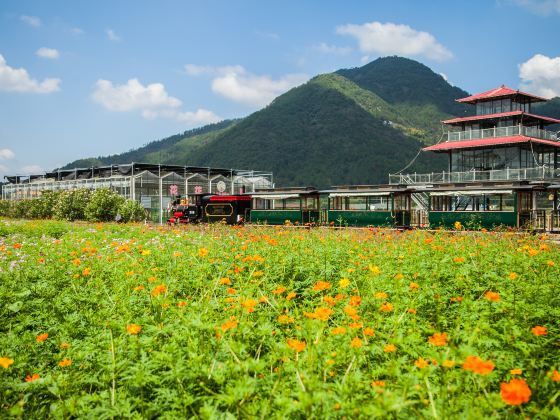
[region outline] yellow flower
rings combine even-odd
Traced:
[[[509,277],[510,280],[514,280],[517,279],[518,275],[518,274],[514,272],[510,272]]]
[[[351,347],[354,348],[358,348],[362,346],[363,342],[364,341],[357,337],[356,337],[352,339],[351,343]]]
[[[142,256],[147,256],[151,254],[151,251],[146,249],[144,250],[142,250],[141,253]]]
[[[387,353],[391,353],[396,351],[396,346],[393,344],[389,344],[384,347],[384,352]]]
[[[202,257],[206,257],[208,254],[209,253],[208,249],[204,248],[200,248],[198,252],[198,256]]]
[[[511,369],[510,372],[511,375],[521,375],[522,373],[522,369]]]
[[[10,358],[6,357],[0,357],[0,367],[1,365],[4,369],[8,369],[10,365],[14,364],[14,360]]]
[[[343,288],[345,288],[349,286],[350,284],[350,280],[347,278],[342,278],[339,282],[339,286]]]

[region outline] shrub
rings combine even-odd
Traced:
[[[122,217],[122,221],[125,222],[142,221],[145,217],[145,211],[141,204],[133,200],[126,200],[119,206],[118,213]]]
[[[84,210],[84,215],[86,220],[94,222],[101,221],[110,221],[115,220],[115,217],[119,211],[120,206],[125,202],[125,199],[113,190],[102,188],[104,189],[98,189],[91,193],[89,200]]]
[[[78,190],[66,191],[61,192],[53,210],[53,218],[60,220],[67,220],[71,221],[76,220],[85,220],[85,215],[84,213],[92,191],[84,189],[76,189]]]

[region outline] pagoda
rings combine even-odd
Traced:
[[[457,100],[457,102],[474,105],[476,110],[475,115],[442,121],[449,129],[443,141],[422,150],[448,154],[448,172],[453,173],[480,171],[479,179],[513,179],[554,178],[560,165],[560,140],[557,132],[547,130],[546,127],[553,124],[560,124],[560,120],[533,114],[533,104],[546,101],[541,97],[502,86],[498,88]],[[505,170],[506,173],[495,172]]]

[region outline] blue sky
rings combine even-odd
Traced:
[[[0,175],[48,170],[78,158],[123,152],[161,138],[218,120],[245,116],[263,107],[276,96],[318,74],[362,65],[380,56],[399,55],[416,59],[448,78],[449,82],[471,92],[482,91],[503,84],[548,96],[560,96],[560,0],[388,1],[170,1],[49,1],[3,0],[0,6]]]

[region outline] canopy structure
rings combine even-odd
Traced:
[[[548,117],[541,116],[525,112],[520,110],[513,111],[493,114],[476,115],[465,117],[455,118],[447,120],[441,121],[444,124],[459,124],[465,122],[484,120],[492,119],[507,118],[515,116],[521,116],[525,118],[537,120],[542,121],[547,124],[559,124],[560,120]]]
[[[360,197],[381,196],[388,196],[392,193],[388,191],[384,191],[382,192],[341,192],[331,193],[330,192],[329,197]]]
[[[518,135],[519,136],[500,137],[458,141],[449,141],[430,146],[422,149],[424,151],[431,151],[435,152],[442,151],[446,151],[456,149],[475,148],[521,143],[528,143],[530,142],[558,147],[560,147],[560,142],[556,141],[534,138],[526,136]]]
[[[512,194],[514,190],[492,190],[462,190],[446,191],[430,192],[430,196],[472,196],[489,195],[508,194]]]

